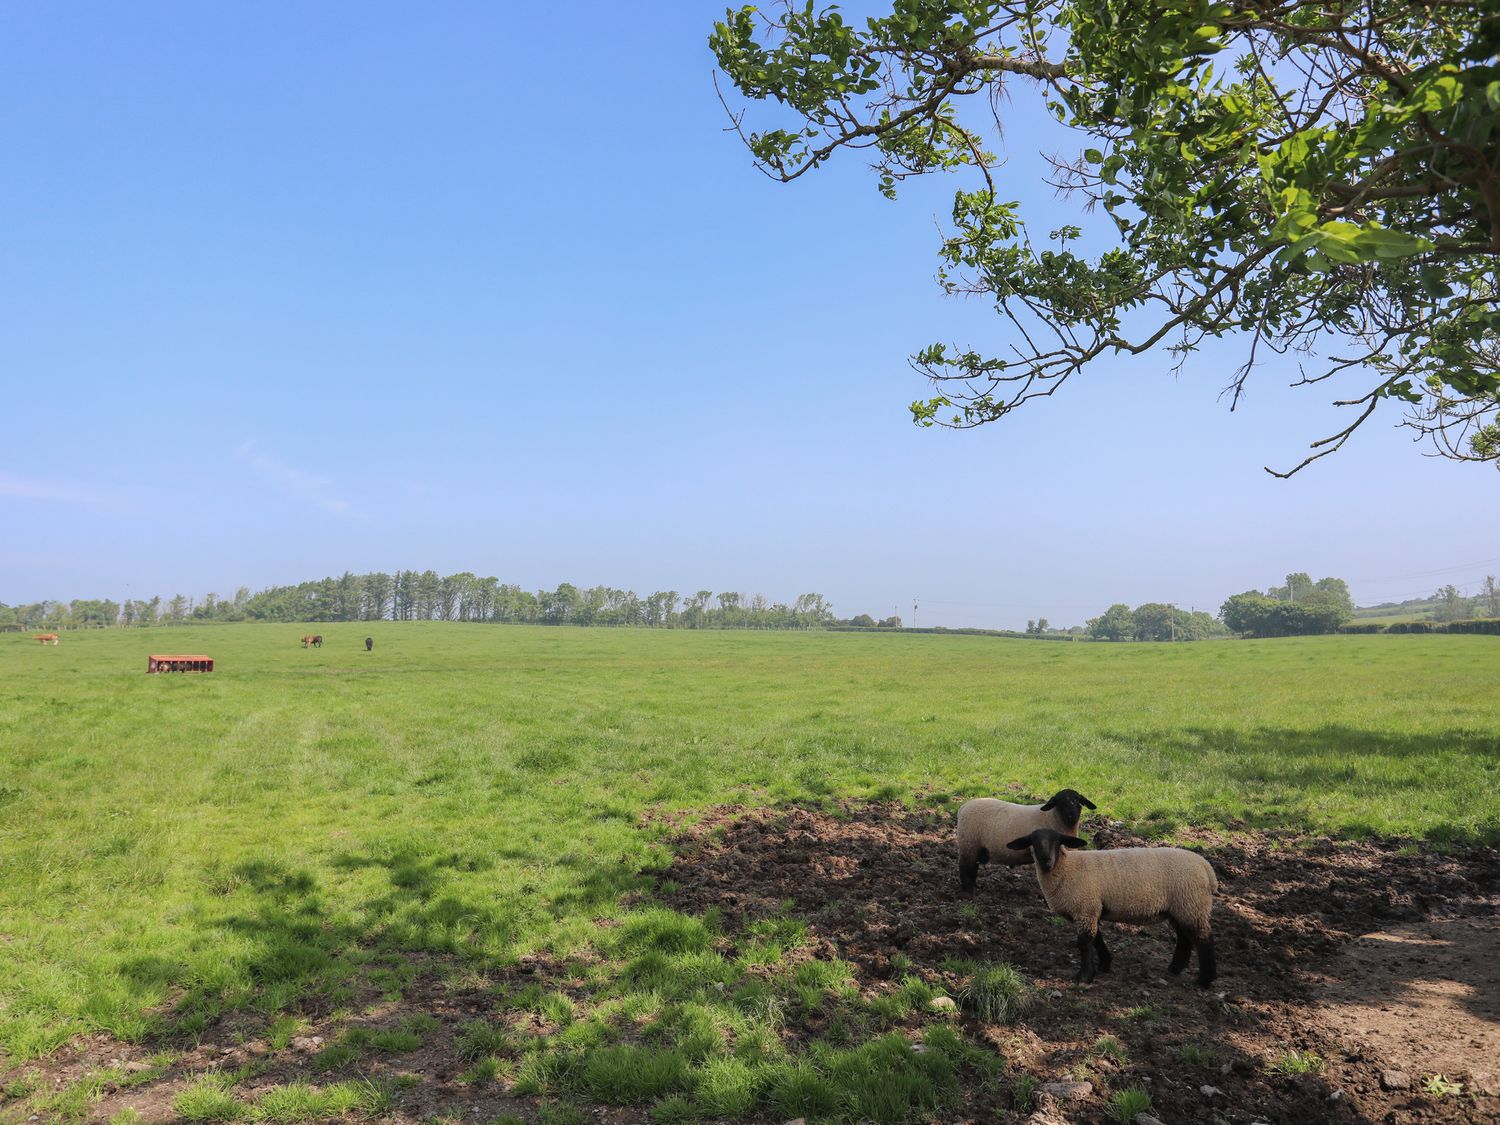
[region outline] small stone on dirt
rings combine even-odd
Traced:
[[[1382,1089],[1389,1091],[1409,1089],[1410,1084],[1410,1078],[1404,1071],[1396,1070],[1383,1070],[1380,1076],[1380,1082]]]
[[[955,1012],[959,1009],[956,1002],[952,997],[946,996],[939,996],[932,999],[929,1006],[933,1011],[944,1012]]]
[[[1135,1125],[1166,1125],[1160,1119],[1148,1113],[1143,1112],[1137,1114],[1134,1119]]]
[[[1206,1098],[1212,1098],[1221,1094],[1221,1090],[1214,1086],[1206,1084],[1200,1087],[1200,1094]]]
[[[1075,1100],[1086,1098],[1092,1094],[1093,1086],[1091,1082],[1083,1081],[1061,1081],[1041,1084],[1040,1088],[1043,1093],[1062,1101]]]
[[[1062,992],[1059,990],[1053,990],[1049,992],[1049,999],[1056,1000],[1062,1000]]]

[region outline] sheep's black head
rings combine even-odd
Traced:
[[[1056,794],[1041,807],[1041,811],[1056,811],[1061,823],[1075,833],[1080,822],[1082,809],[1096,810],[1096,805],[1074,789],[1063,789]]]
[[[1053,868],[1064,847],[1075,848],[1086,848],[1087,844],[1084,840],[1049,829],[1036,829],[1026,836],[1012,841],[1006,845],[1008,849],[1021,851],[1030,850],[1040,872],[1048,872]]]

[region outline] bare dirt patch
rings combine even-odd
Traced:
[[[1030,869],[982,868],[977,897],[960,898],[949,814],[914,811],[902,805],[845,803],[833,810],[718,808],[679,835],[680,856],[665,872],[668,905],[694,913],[717,907],[731,932],[757,919],[789,911],[809,920],[819,955],[851,960],[872,992],[907,971],[960,988],[955,960],[1009,961],[1036,984],[1043,999],[1012,1028],[974,1028],[997,1046],[1012,1066],[1048,1081],[1089,1081],[1091,1093],[1056,1109],[1074,1122],[1105,1120],[1107,1093],[1140,1082],[1151,1091],[1156,1115],[1166,1122],[1500,1122],[1494,1079],[1497,1036],[1496,946],[1500,856],[1493,848],[1446,853],[1392,842],[1353,842],[1256,832],[1187,831],[1181,841],[1205,852],[1221,877],[1214,918],[1221,976],[1210,991],[1164,974],[1173,947],[1169,927],[1113,927],[1114,971],[1087,989],[1071,985],[1076,955],[1070,925],[1049,915]],[[1096,847],[1144,843],[1118,824],[1098,819],[1084,827]],[[1023,1120],[1023,1113],[977,1102],[968,1107],[969,1118]],[[1435,1096],[1423,1084],[1434,1073],[1465,1084],[1463,1095]],[[1409,1077],[1405,1089],[1382,1089],[1382,1075],[1401,1070]],[[1099,1042],[1108,1037],[1123,1047],[1123,1059]]]

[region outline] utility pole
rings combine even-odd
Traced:
[[[912,626],[915,630],[917,626],[917,618],[918,606],[916,601],[914,598],[912,614]]]

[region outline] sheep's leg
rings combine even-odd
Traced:
[[[1189,930],[1174,923],[1174,928],[1177,940],[1173,955],[1168,967],[1168,974],[1177,975],[1183,972],[1189,961],[1194,945],[1194,941]]]
[[[1216,959],[1212,935],[1200,939],[1197,944],[1197,949],[1199,970],[1197,980],[1198,987],[1208,987],[1217,977]]]
[[[1112,961],[1112,956],[1103,939],[1102,932],[1097,932],[1093,940],[1093,945],[1097,958],[1097,972],[1102,973],[1109,973]]]
[[[979,859],[976,853],[965,854],[960,852],[959,863],[959,869],[961,893],[967,896],[973,896],[976,887]]]
[[[1093,981],[1098,970],[1095,946],[1095,939],[1097,935],[1097,925],[1091,930],[1086,928],[1079,931],[1077,940],[1080,962],[1079,970],[1074,979],[1075,983],[1087,984]]]

